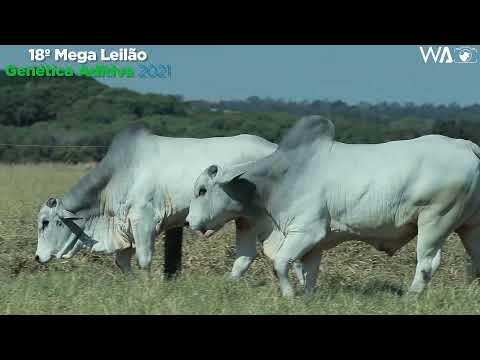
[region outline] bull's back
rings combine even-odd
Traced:
[[[418,177],[419,175],[430,176],[428,175],[457,176],[464,177],[478,169],[479,160],[472,149],[472,143],[461,139],[454,139],[438,135],[429,135],[410,140],[393,141],[379,144],[353,144],[335,143],[332,152],[320,160],[328,159],[329,169],[335,172],[354,175],[358,175],[358,181],[367,180],[373,177],[396,176],[406,181],[408,176]]]
[[[143,138],[141,142],[137,142],[137,146],[135,151],[134,170],[129,175],[133,180],[134,184],[130,189],[130,197],[139,199],[138,192],[149,198],[155,198],[158,207],[168,205],[170,214],[185,211],[188,207],[193,194],[194,183],[202,171],[211,165],[216,164],[222,166],[258,159],[269,155],[276,150],[277,145],[257,136],[249,135],[241,135],[230,137],[218,137],[201,139],[191,138],[177,138],[163,137],[150,134]]]
[[[415,219],[421,209],[431,206],[448,207],[454,202],[466,201],[467,207],[475,204],[465,197],[478,197],[479,183],[479,158],[473,153],[471,143],[466,141],[448,138],[443,136],[430,135],[411,140],[361,145],[335,143],[330,153],[319,155],[306,177],[318,179],[316,189],[310,189],[321,197],[327,198],[333,217],[339,221],[355,228],[361,228],[367,225],[374,229],[386,225],[392,229],[408,224]]]

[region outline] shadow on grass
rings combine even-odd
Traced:
[[[336,277],[329,280],[327,285],[326,283],[326,287],[331,289],[335,289],[335,291],[348,292],[369,296],[377,294],[387,294],[394,295],[399,297],[404,296],[406,292],[402,285],[393,283],[386,280],[374,279],[369,280],[365,281],[361,281],[354,283],[345,283],[345,279],[340,277]]]
[[[387,293],[398,296],[402,296],[406,293],[403,287],[397,284],[390,283],[386,281],[374,280],[369,283],[365,286],[358,286],[359,289],[354,291],[358,291],[364,295],[372,295],[376,293]]]

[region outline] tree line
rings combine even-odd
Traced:
[[[105,147],[28,147],[0,146],[0,162],[23,162],[56,161],[69,162],[98,161],[104,156],[107,147],[115,134],[130,123],[143,122],[157,135],[179,137],[194,137],[229,136],[244,133],[256,134],[274,142],[278,141],[284,132],[301,116],[316,114],[327,116],[336,124],[337,140],[349,143],[375,143],[393,140],[408,139],[433,133],[480,142],[480,105],[462,106],[455,104],[448,105],[383,103],[375,104],[360,103],[351,105],[341,101],[330,101],[324,100],[296,102],[277,99],[250,97],[244,100],[210,102],[206,101],[186,101],[179,95],[142,94],[123,88],[111,88],[89,77],[44,78],[40,77],[8,77],[0,70],[0,144],[30,144],[54,146],[65,145],[84,145]]]

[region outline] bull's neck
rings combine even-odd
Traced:
[[[85,234],[86,234],[93,239],[97,241],[98,241],[97,238],[102,238],[100,237],[104,234],[99,234],[98,231],[99,227],[98,224],[101,219],[99,216],[95,216],[88,218],[86,222],[83,230]]]
[[[265,182],[267,178],[262,178],[262,185],[258,186],[258,184],[255,189],[255,193],[252,198],[248,199],[239,199],[242,206],[242,210],[240,214],[235,214],[235,217],[239,216],[248,219],[249,223],[254,224],[258,224],[262,223],[269,222],[271,217],[268,208],[268,200],[271,189]]]

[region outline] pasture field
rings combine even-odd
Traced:
[[[177,281],[164,281],[162,273],[163,263],[163,243],[160,236],[157,242],[152,279],[127,280],[114,265],[112,255],[82,253],[72,260],[54,260],[45,267],[33,261],[37,241],[36,217],[41,204],[51,196],[60,196],[74,184],[89,168],[84,165],[41,164],[37,165],[0,165],[0,314],[480,314],[480,285],[465,286],[463,279],[463,248],[457,236],[452,234],[444,247],[441,267],[435,276],[427,293],[420,300],[401,296],[408,288],[415,269],[415,240],[391,258],[361,243],[352,242],[344,244],[327,252],[322,262],[317,292],[311,299],[300,296],[290,300],[281,298],[271,264],[260,253],[246,276],[237,283],[229,281],[227,275],[233,262],[234,250],[234,232],[231,224],[208,240],[189,230],[185,230],[183,272]]]

